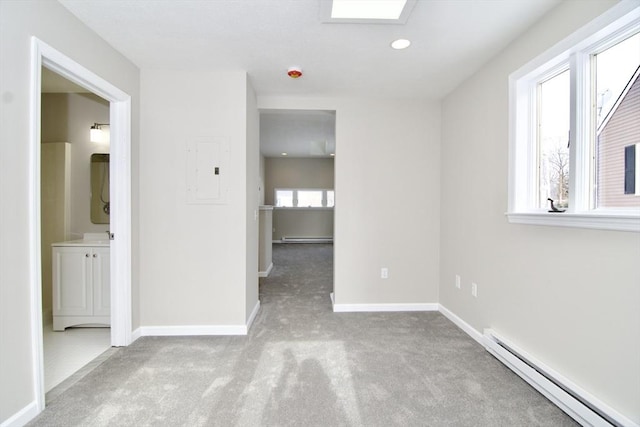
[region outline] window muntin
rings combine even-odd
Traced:
[[[509,168],[509,203],[507,215],[510,222],[518,223],[635,231],[640,232],[640,208],[611,207],[607,208],[596,205],[597,148],[596,143],[596,105],[594,56],[640,32],[640,8],[627,4],[620,4],[610,9],[605,17],[595,20],[528,63],[509,76],[509,137],[510,141]],[[557,75],[564,69],[569,69],[570,87],[569,203],[565,213],[548,213],[548,206],[542,207],[539,185],[538,163],[539,159],[538,131],[539,105],[539,85]]]
[[[334,190],[324,189],[274,189],[274,198],[277,208],[330,208],[334,207]]]
[[[335,203],[335,194],[333,190],[327,190],[326,193],[326,206],[329,207],[334,207]]]

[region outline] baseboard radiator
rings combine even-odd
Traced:
[[[333,243],[333,237],[281,237],[281,243]]]
[[[527,382],[566,413],[583,426],[595,426],[638,427],[638,425],[623,415],[613,409],[556,372],[530,356],[490,329],[485,329],[483,339],[485,348],[495,357]]]

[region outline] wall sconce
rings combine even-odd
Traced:
[[[109,126],[109,123],[94,123],[90,128],[90,141],[93,142],[107,142],[109,141],[105,141],[105,137],[104,132],[103,132],[101,127],[104,126]]]

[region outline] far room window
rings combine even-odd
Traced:
[[[297,193],[297,207],[323,207],[323,190],[298,190]]]
[[[334,190],[328,189],[304,189],[294,188],[292,189],[275,189],[274,193],[275,205],[278,208],[334,208]]]
[[[510,161],[508,218],[510,222],[520,223],[640,231],[640,200],[637,189],[637,145],[640,140],[640,8],[627,5],[621,5],[606,19],[590,24],[511,75],[509,79],[510,103]]]
[[[293,190],[276,190],[275,194],[276,202],[277,207],[294,207]]]

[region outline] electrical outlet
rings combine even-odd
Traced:
[[[461,287],[461,279],[459,275],[456,275],[455,278],[455,287],[458,289],[462,288]]]
[[[386,268],[382,267],[380,273],[380,277],[383,279],[387,279],[388,277],[389,271],[388,273],[388,268]]]
[[[477,285],[476,283],[472,283],[471,286],[471,290],[472,296],[477,297],[478,290],[477,289]]]

